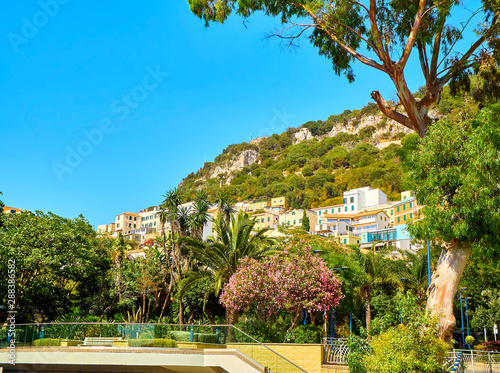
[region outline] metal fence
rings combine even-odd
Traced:
[[[450,353],[445,365],[448,369],[457,373],[500,373],[500,352],[469,350],[454,350]]]
[[[349,349],[346,338],[324,338],[323,342],[324,358],[324,362],[327,364],[338,364],[347,365],[347,358],[349,354]]]

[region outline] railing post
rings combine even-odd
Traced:
[[[190,328],[190,342],[193,342],[194,340],[194,328],[192,325]]]
[[[473,373],[475,373],[474,360],[474,352],[473,350],[469,351],[471,352],[471,361],[472,369]]]
[[[489,351],[488,352],[488,359],[490,371],[490,373],[493,373],[491,361],[491,355]]]

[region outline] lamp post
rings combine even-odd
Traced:
[[[335,310],[332,306],[330,309],[330,336],[331,338],[335,338]],[[347,267],[341,267],[337,268],[332,268],[333,271],[349,270],[351,268]]]
[[[427,241],[427,245],[428,267],[428,284],[430,287],[431,283],[431,268],[430,251],[430,245],[429,241]]]
[[[472,298],[468,297],[463,298],[465,299],[466,317],[467,334],[469,337],[469,328],[468,313],[467,300],[469,300]],[[469,344],[468,345],[469,350],[471,348]]]
[[[463,310],[462,295],[462,291],[464,291],[467,289],[465,288],[460,288],[459,290],[460,298],[461,316],[461,322],[462,340],[462,346],[465,346],[464,326]]]

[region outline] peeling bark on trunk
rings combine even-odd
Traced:
[[[443,248],[435,270],[432,276],[430,285],[427,292],[428,297],[427,304],[427,310],[440,319],[438,329],[440,334],[440,338],[446,342],[451,343],[456,321],[453,311],[453,302],[458,289],[460,280],[472,251],[469,243],[463,243],[456,241],[449,243],[443,244]]]
[[[371,309],[370,300],[368,297],[365,299],[365,303],[366,321],[366,327],[368,332],[370,331],[371,319]]]

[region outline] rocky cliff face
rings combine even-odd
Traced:
[[[305,140],[309,140],[314,138],[314,137],[308,128],[300,128],[300,130],[294,134],[295,139],[296,139],[294,143],[295,144],[299,143]]]
[[[259,154],[256,150],[245,150],[240,153],[225,164],[221,165],[217,165],[212,173],[210,173],[203,179],[207,180],[212,178],[216,178],[220,176],[224,176],[224,181],[228,185],[233,177],[232,174],[242,169],[251,165],[256,162]]]

